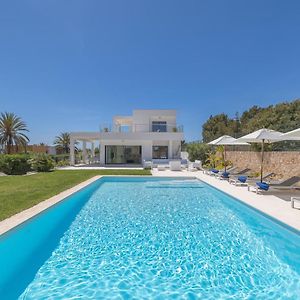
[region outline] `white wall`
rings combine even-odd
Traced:
[[[184,139],[183,133],[181,132],[131,132],[127,133],[123,132],[103,132],[99,133],[99,139],[102,140],[113,140],[116,142],[118,142],[122,140],[139,141],[146,140],[151,140],[151,141],[155,140],[160,141],[164,140],[165,141],[167,140],[180,141]]]
[[[181,142],[184,138],[183,132],[173,132],[172,128],[176,125],[176,110],[134,110],[132,118],[133,130],[134,132],[75,132],[71,133],[71,139],[74,140],[100,141],[100,163],[105,164],[105,145],[113,145],[142,146],[142,159],[148,160],[152,159],[152,145],[164,145],[169,147],[169,159],[176,158],[181,154],[177,152]],[[166,121],[168,126],[168,132],[151,132],[152,121]],[[120,118],[120,121],[131,121],[131,117],[119,117],[115,117],[115,121]],[[71,156],[71,162],[72,160],[72,154]]]
[[[104,140],[100,142],[100,162],[101,164],[105,164],[105,146],[111,145],[138,146],[142,146],[142,160],[151,160],[152,158],[152,141],[145,140],[143,141],[138,141],[130,140],[132,141],[121,140],[117,141],[109,140]]]
[[[176,159],[180,158],[180,148],[179,148],[181,144],[180,141],[162,141],[156,140],[158,141],[141,140],[137,141],[131,140],[104,140],[100,142],[100,162],[101,164],[105,164],[105,146],[110,145],[117,145],[138,146],[142,146],[142,160],[152,160],[152,146],[168,146],[169,152],[168,157],[169,155],[169,159]]]
[[[153,121],[166,121],[169,129],[172,124],[172,126],[176,125],[176,111],[174,110],[134,110],[133,113],[133,130],[135,131],[142,132],[146,132],[151,131],[152,120]]]

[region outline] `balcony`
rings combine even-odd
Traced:
[[[179,132],[183,132],[183,126],[174,124],[160,125],[154,124],[156,125],[150,124],[134,124],[131,126],[126,126],[107,124],[105,125],[101,125],[100,128],[100,132],[106,132],[123,133],[144,132],[157,132],[155,133],[164,132],[174,133]]]

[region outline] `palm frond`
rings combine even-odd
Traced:
[[[5,112],[0,114],[0,144],[4,145],[7,153],[10,153],[11,149],[13,145],[19,146],[20,145],[25,145],[29,142],[29,138],[22,132],[27,132],[29,131],[25,122],[19,117],[13,113],[7,112]]]

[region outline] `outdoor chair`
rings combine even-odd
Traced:
[[[195,160],[194,164],[193,162],[193,167],[199,170],[202,168],[202,162],[199,160]]]
[[[144,168],[148,168],[152,169],[153,168],[153,164],[151,160],[148,161],[144,160],[143,161],[143,166]]]
[[[171,161],[169,162],[169,166],[171,171],[181,171],[181,161],[180,161],[174,160],[176,161]]]

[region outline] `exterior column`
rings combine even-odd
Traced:
[[[92,159],[91,157],[92,162],[94,162],[95,156],[95,151],[94,142],[91,142],[91,153]]]
[[[86,145],[86,141],[83,141],[82,143],[83,147],[82,152],[83,161],[86,165],[87,161],[87,156]]]
[[[105,164],[105,147],[104,143],[100,141],[99,149],[100,153],[100,164],[103,165]]]
[[[168,154],[169,159],[173,159],[173,142],[171,141],[169,141]]]
[[[98,160],[100,164],[101,153],[101,149],[100,148],[101,144],[99,139],[98,149],[99,153],[98,154]]]
[[[141,162],[143,165],[145,159],[146,162],[147,161],[152,160],[152,145],[153,145],[152,141],[141,141],[142,153]]]
[[[71,136],[70,138],[70,163],[71,165],[75,165],[75,141]]]
[[[150,143],[149,148],[150,146],[149,153],[149,160],[151,160],[152,162],[153,156],[153,142],[151,139]]]

